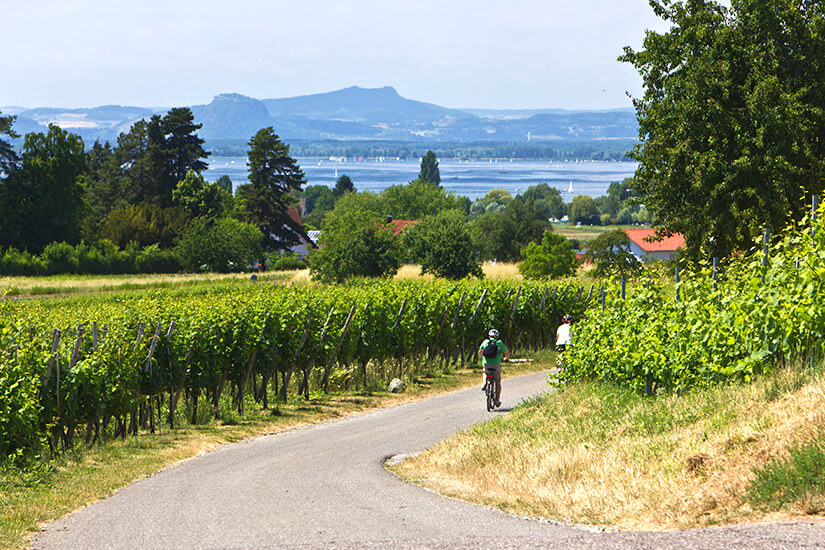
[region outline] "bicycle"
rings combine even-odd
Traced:
[[[486,403],[487,411],[489,412],[495,409],[496,402],[495,399],[495,381],[494,377],[491,372],[486,372],[486,379],[484,389],[486,399]]]

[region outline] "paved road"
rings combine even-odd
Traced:
[[[491,417],[484,409],[482,392],[471,389],[289,432],[249,440],[191,459],[126,487],[110,497],[52,523],[34,538],[33,548],[571,548],[825,548],[825,521],[658,533],[596,533],[585,529],[508,516],[492,509],[444,498],[398,479],[384,469],[383,462],[388,456],[420,451],[470,424]],[[547,388],[543,373],[504,380],[504,409]]]

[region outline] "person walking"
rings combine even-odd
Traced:
[[[505,344],[499,338],[499,332],[495,329],[491,329],[488,333],[488,338],[483,341],[480,346],[478,351],[479,357],[482,361],[485,383],[487,372],[493,376],[495,383],[495,407],[501,406],[501,387],[502,361],[507,362],[510,358],[510,353]]]

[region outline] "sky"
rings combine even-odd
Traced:
[[[641,78],[632,66],[616,61],[624,46],[640,49],[646,29],[664,31],[667,25],[656,17],[646,0],[422,0],[399,2],[392,0],[24,0],[11,0],[2,7],[4,53],[0,58],[0,106],[42,107],[89,107],[110,104],[162,107],[204,104],[220,93],[235,92],[259,99],[288,97],[332,91],[354,85],[369,88],[392,86],[404,97],[454,108],[524,109],[531,108],[601,109],[631,107],[627,94],[642,95]]]

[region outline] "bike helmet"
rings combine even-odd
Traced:
[[[571,316],[569,314],[565,314],[562,318],[562,323],[570,323],[572,320]]]
[[[491,329],[488,333],[488,337],[492,339],[498,339],[499,335],[499,334],[498,330],[494,329]]]

